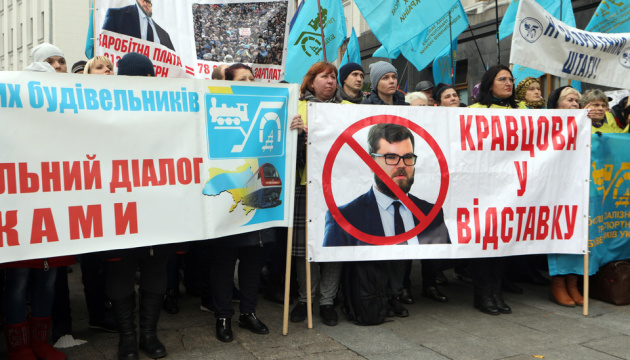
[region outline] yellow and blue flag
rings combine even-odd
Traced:
[[[456,56],[457,48],[457,38],[455,38],[452,43],[443,49],[433,62],[433,78],[435,84],[443,83],[453,85],[453,80],[456,68],[457,54]]]

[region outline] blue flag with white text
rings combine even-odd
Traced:
[[[442,0],[438,1],[434,0],[429,1],[425,0],[355,0],[355,3],[368,24],[374,35],[388,52],[391,52],[427,29],[451,9],[460,0]]]
[[[576,27],[575,19],[572,6],[570,0],[534,0],[554,17],[571,26]],[[514,25],[519,3],[520,0],[510,0],[510,4],[503,18],[499,27],[499,35],[500,41],[514,32]],[[561,5],[562,7],[562,15],[561,12]]]
[[[630,10],[630,0],[616,0],[612,1],[602,1],[599,5],[590,21],[584,31],[594,32],[611,33],[626,33],[630,32]]]
[[[389,52],[383,45],[373,54],[373,57],[386,57],[394,59],[398,57],[401,53],[407,60],[411,62],[418,71],[422,70],[436,58],[444,48],[449,46],[450,43],[448,34],[451,33],[454,40],[468,27],[468,18],[459,0],[450,10],[450,19],[448,10],[438,20],[427,29],[417,36],[404,44],[399,48]]]
[[[360,51],[358,40],[354,28],[353,28],[346,51],[342,58],[339,68],[349,63],[354,63],[361,64],[361,60]]]
[[[286,66],[284,80],[293,83],[301,83],[303,77],[311,66],[317,62],[324,60],[321,31],[323,23],[326,54],[326,61],[331,62],[336,60],[338,49],[346,38],[346,30],[345,17],[341,0],[320,0],[321,10],[321,25],[318,9],[318,2],[314,0],[304,0],[304,4],[297,16],[289,34]]]
[[[435,84],[443,83],[453,85],[453,76],[455,73],[457,57],[456,53],[457,51],[457,38],[455,38],[452,43],[445,48],[440,53],[435,59],[433,63],[433,78]]]

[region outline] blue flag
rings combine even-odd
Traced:
[[[411,40],[402,45],[399,49],[388,51],[383,45],[374,53],[372,57],[386,57],[394,59],[401,53],[407,60],[411,62],[418,71],[422,70],[436,58],[444,48],[449,46],[450,43],[448,34],[451,32],[454,40],[468,27],[468,18],[459,0],[455,4],[450,10],[450,20],[449,17],[449,11],[443,14],[436,23]]]
[[[284,80],[293,83],[301,83],[303,77],[311,66],[317,62],[324,61],[320,20],[318,10],[318,2],[314,0],[304,0],[304,4],[296,17],[288,39],[288,47]],[[338,49],[346,38],[346,30],[345,17],[341,0],[320,0],[321,8],[321,20],[323,24],[327,62],[336,61]]]
[[[433,63],[433,78],[435,84],[443,83],[453,85],[453,79],[452,75],[455,74],[456,65],[457,57],[456,53],[457,49],[457,38],[455,38],[452,43],[453,44],[446,46],[435,59]],[[451,51],[451,47],[452,46],[452,53]]]
[[[358,40],[354,28],[353,28],[346,51],[338,68],[340,68],[349,63],[354,63],[361,64],[361,60],[360,51]]]
[[[630,208],[628,198],[630,183],[625,177],[628,172],[627,165],[630,161],[630,157],[626,150],[630,144],[630,140],[626,134],[605,134],[601,136],[592,134],[591,160],[592,164],[591,173],[589,209],[589,275],[595,274],[601,266],[611,261],[630,258],[629,232],[630,228],[625,214]],[[550,275],[583,274],[583,255],[569,255],[549,254],[549,269]]]
[[[575,19],[572,6],[570,0],[534,0],[554,17],[571,26],[576,27]],[[499,29],[499,35],[500,41],[514,32],[514,24],[520,0],[511,0],[508,8],[501,22]],[[562,5],[562,15],[560,12],[561,3]]]
[[[368,24],[374,35],[388,52],[391,52],[413,38],[420,33],[427,29],[437,21],[455,5],[460,0],[442,0],[438,1],[434,0],[429,1],[425,0],[355,0],[355,3]]]
[[[545,74],[543,71],[535,70],[524,66],[518,65],[514,65],[512,71],[513,75],[516,80],[515,79],[515,84],[517,85],[524,79],[528,77],[531,77],[538,78]]]
[[[630,0],[617,0],[613,1],[602,1],[599,5],[590,21],[584,31],[594,32],[611,33],[626,33],[630,32],[630,21],[628,21],[630,14]]]
[[[92,59],[94,56],[94,36],[93,23],[94,9],[93,4],[92,2],[92,7],[90,12],[90,16],[88,29],[85,48],[85,54],[88,59]]]

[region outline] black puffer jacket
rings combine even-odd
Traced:
[[[383,101],[378,95],[377,90],[372,90],[365,98],[362,103],[362,104],[385,105],[389,105]],[[393,105],[409,105],[409,103],[405,102],[405,97],[403,93],[397,90],[393,95]]]

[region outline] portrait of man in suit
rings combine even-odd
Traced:
[[[161,44],[174,51],[175,50],[168,33],[153,20],[152,15],[152,0],[136,0],[136,4],[119,8],[111,8],[107,11],[103,26],[103,30],[107,30],[145,40]]]
[[[355,228],[367,234],[377,236],[394,236],[409,231],[419,224],[420,220],[403,204],[381,178],[374,174],[374,184],[368,191],[345,205],[339,207],[341,214]],[[386,123],[374,125],[370,129],[368,135],[368,152],[376,162],[402,191],[407,195],[425,216],[430,212],[434,205],[409,194],[414,181],[416,160],[417,156],[414,152],[414,137],[412,132],[404,126]],[[443,212],[441,208],[439,213],[421,233],[405,243],[409,245],[440,244],[450,244],[450,239],[444,221]],[[354,237],[340,227],[328,210],[325,219],[325,230],[323,247],[369,245],[369,244]]]

